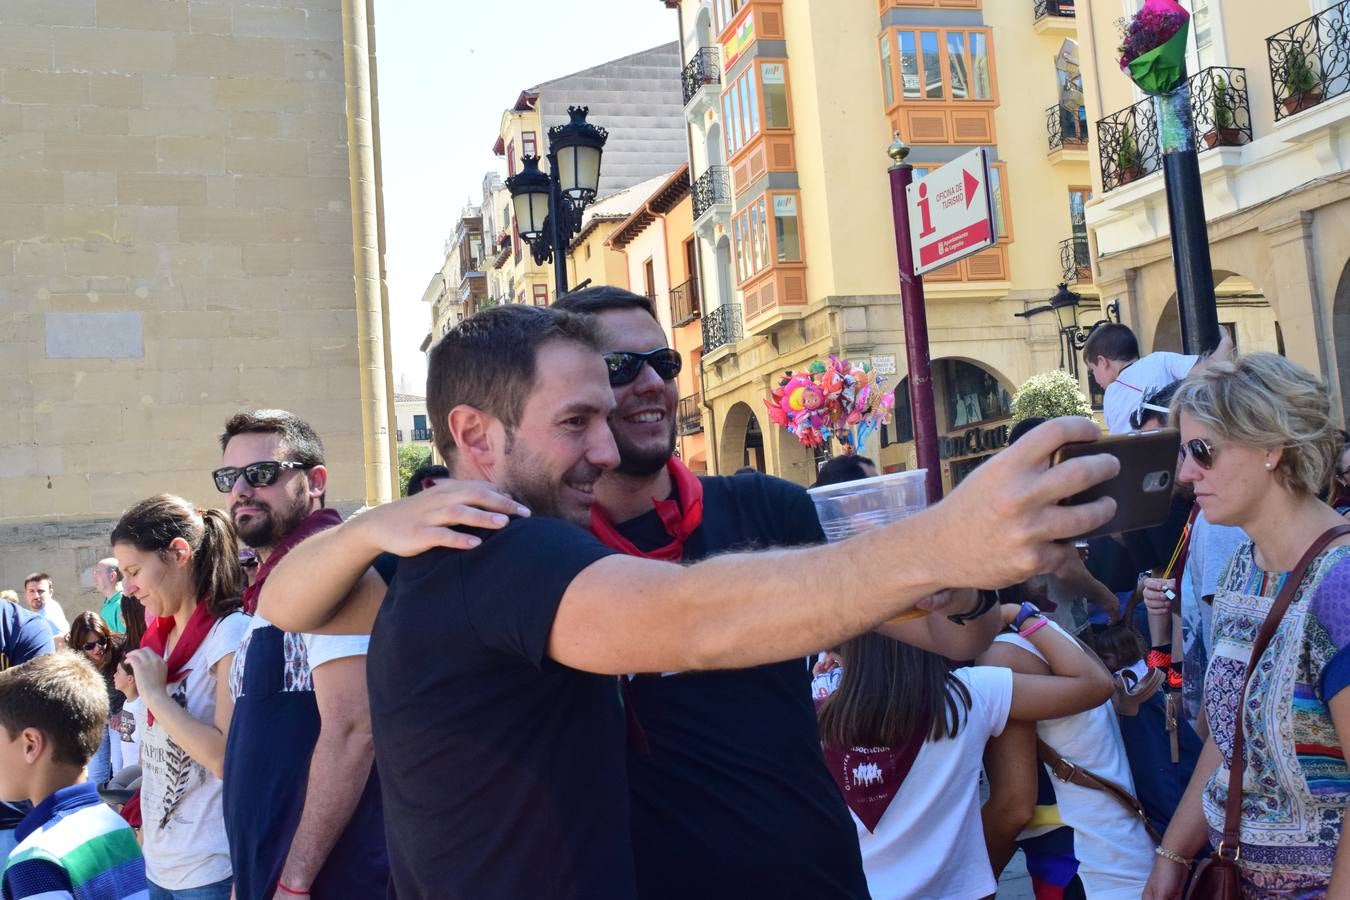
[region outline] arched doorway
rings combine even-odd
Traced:
[[[1333,307],[1333,336],[1337,370],[1339,374],[1341,401],[1346,422],[1350,420],[1350,262],[1346,263],[1338,282]]]
[[[731,474],[740,469],[748,467],[760,472],[767,472],[764,438],[760,423],[753,409],[746,403],[737,403],[729,410],[719,435],[720,471],[725,474]]]
[[[1229,272],[1215,271],[1215,280],[1219,322],[1232,333],[1238,352],[1273,352],[1285,355],[1283,336],[1274,311],[1260,288],[1244,276]],[[1177,297],[1173,295],[1161,314],[1150,351],[1183,352],[1183,346]]]
[[[986,459],[1004,446],[1011,421],[1011,400],[1015,386],[994,368],[982,362],[966,358],[946,358],[933,361],[934,389],[939,439],[939,456],[942,461],[944,486],[948,489],[954,488]]]

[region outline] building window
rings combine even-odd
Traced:
[[[533,298],[533,305],[538,306],[548,306],[548,286],[543,284],[536,284],[532,286]]]
[[[928,30],[893,30],[882,35],[880,53],[884,70],[883,89],[888,109],[894,102],[892,58],[898,58],[902,98],[909,101],[925,100],[962,102],[966,101],[991,102],[996,100],[990,34],[988,29],[953,29]]]
[[[508,143],[506,148],[507,164],[507,168],[508,176],[514,176],[516,173],[516,159],[514,141]]]
[[[1005,418],[1011,415],[1011,398],[992,374],[980,367],[958,360],[943,360],[942,364],[946,390],[948,419],[951,429],[967,427],[989,420]]]
[[[773,199],[775,240],[778,262],[800,262],[802,258],[797,208],[797,199],[795,195],[775,195]]]
[[[722,96],[723,124],[726,155],[729,160],[743,149],[764,130],[787,130],[792,128],[786,63],[782,61],[761,61],[751,67],[727,87]]]
[[[756,198],[732,220],[732,231],[736,258],[738,284],[744,284],[771,266],[784,263],[799,263],[803,261],[798,195],[794,193],[775,193]]]
[[[743,7],[747,4],[748,0],[715,0],[713,7],[715,20],[714,25],[714,32],[719,33],[727,27]]]
[[[1086,242],[1087,238],[1085,211],[1086,202],[1090,200],[1092,196],[1091,189],[1080,187],[1071,187],[1069,191],[1069,209],[1073,239]]]
[[[535,131],[527,131],[522,133],[522,156],[537,156],[537,139]]]

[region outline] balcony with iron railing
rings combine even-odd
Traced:
[[[1276,122],[1350,91],[1350,0],[1344,0],[1266,39],[1273,88]]]
[[[689,323],[700,315],[700,301],[698,281],[692,277],[685,282],[670,291],[671,318],[673,327],[677,328]]]
[[[1218,147],[1240,146],[1251,142],[1253,138],[1245,69],[1230,67],[1208,67],[1189,79],[1190,104],[1197,150],[1202,152]],[[1147,98],[1100,120],[1097,124],[1099,156],[1102,174],[1103,190],[1108,192],[1159,170],[1162,166],[1162,152],[1156,106],[1152,98]]]
[[[432,440],[431,428],[415,428],[411,429],[411,439],[415,442],[428,442]]]
[[[1090,246],[1086,234],[1081,234],[1059,242],[1063,282],[1073,284],[1091,283],[1092,279]]]
[[[698,177],[693,186],[693,214],[696,222],[717,205],[724,204],[729,213],[732,200],[730,173],[728,166],[714,165],[709,167]]]
[[[1088,127],[1086,119],[1082,117],[1078,109],[1073,109],[1062,104],[1058,104],[1049,108],[1046,113],[1046,124],[1048,136],[1048,148],[1051,153],[1067,149],[1074,150],[1081,150],[1086,147],[1088,140]]]
[[[706,313],[702,319],[703,350],[705,355],[727,345],[733,346],[744,337],[740,304],[725,304]]]
[[[1076,36],[1077,27],[1076,20],[1075,0],[1033,0],[1033,19],[1035,30],[1039,33],[1048,33],[1063,34],[1067,36]]]
[[[681,76],[683,92],[683,102],[687,106],[703,88],[718,86],[721,82],[721,67],[717,47],[702,47],[694,53],[683,69]]]
[[[702,416],[701,393],[695,394],[681,398],[679,402],[677,417],[678,434],[685,436],[697,433],[703,430]]]

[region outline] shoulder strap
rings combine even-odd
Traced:
[[[1044,741],[1038,738],[1037,743],[1038,756],[1059,780],[1087,788],[1102,791],[1112,797],[1140,820],[1149,836],[1156,845],[1161,843],[1161,836],[1149,821],[1147,814],[1139,800],[1122,786],[1089,770],[1070,762]]]
[[[1223,835],[1215,854],[1221,859],[1235,860],[1238,854],[1245,761],[1244,710],[1248,686],[1259,661],[1290,604],[1314,559],[1335,539],[1350,532],[1350,524],[1342,524],[1328,530],[1315,539],[1286,579],[1258,633],[1253,645],[1236,711]]]

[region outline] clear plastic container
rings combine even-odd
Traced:
[[[808,490],[815,504],[820,523],[829,541],[839,541],[876,526],[887,524],[917,513],[925,507],[925,469],[880,475],[865,479],[814,488]]]

